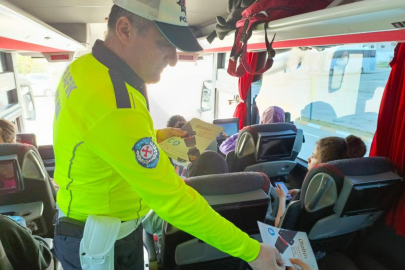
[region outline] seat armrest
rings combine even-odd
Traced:
[[[233,165],[235,157],[235,151],[230,151],[226,156],[226,158],[225,159],[228,165],[228,168],[229,172],[233,172],[234,171],[233,169]]]
[[[299,217],[301,206],[301,201],[297,200],[299,201],[291,201],[281,219],[278,227],[283,228],[283,229],[294,230],[295,225]]]
[[[10,262],[7,257],[2,244],[0,240],[0,269],[9,270],[13,270],[13,268]]]
[[[53,243],[53,239],[49,238],[44,238],[44,240],[47,244],[50,249],[53,249],[54,247]]]
[[[152,234],[150,234],[144,230],[143,231],[143,239],[144,245],[148,252],[149,263],[152,262],[157,261],[155,245],[154,239]]]

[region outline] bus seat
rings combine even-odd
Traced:
[[[188,169],[188,177],[193,177],[206,175],[221,174],[229,173],[228,165],[223,157],[219,153],[212,151],[204,151],[194,162],[189,164]]]
[[[26,144],[18,144],[0,144],[0,162],[6,162],[14,159],[18,165],[18,175],[20,175],[23,183],[20,184],[24,187],[14,193],[4,192],[0,193],[0,206],[4,206],[17,204],[37,202],[42,202],[44,207],[43,210],[42,217],[35,222],[39,230],[32,232],[37,235],[44,236],[53,237],[53,220],[56,212],[55,197],[55,192],[49,178],[37,149],[33,146]]]
[[[19,133],[17,134],[16,135],[16,141],[19,143],[23,143],[31,145],[38,149],[37,141],[36,136],[35,134],[31,133]]]
[[[211,144],[208,146],[206,150],[211,151],[217,152],[218,148],[218,144],[216,140],[213,140]]]
[[[260,173],[244,172],[239,173],[234,173],[214,175],[210,175],[188,178],[186,183],[197,191],[207,200],[211,207],[215,210],[222,216],[253,237],[260,237],[258,228],[257,221],[264,221],[269,203],[269,198],[267,194],[270,188],[270,179],[265,175]],[[237,265],[242,265],[246,264],[242,260],[231,257],[207,244],[165,222],[163,226],[161,256],[163,269],[212,269],[223,269],[220,265],[236,265],[235,269],[239,269]]]
[[[40,256],[41,258],[41,263],[49,263],[47,268],[44,270],[54,270],[55,266],[59,266],[60,264],[55,257],[49,257],[53,248],[53,239],[49,238],[44,238],[28,234],[25,230],[21,228],[22,226],[6,217],[5,219],[4,216],[1,220],[2,229],[5,230],[2,235],[12,235],[12,238],[8,239],[4,242],[5,238],[3,241],[4,245],[3,245],[0,238],[0,269],[9,270],[13,270],[16,266],[19,270],[22,265],[15,265],[13,267],[12,263],[17,263],[11,259],[10,261],[6,254],[13,254],[14,258],[21,262],[21,261],[25,261],[24,265],[25,264],[33,263],[33,261],[37,261]],[[34,248],[39,245],[38,244],[34,244],[35,240],[38,243],[40,242],[44,244],[48,247],[48,250],[43,250],[44,254],[37,254],[41,249],[36,249],[33,251],[26,249],[24,251],[21,250],[23,244],[25,248],[29,247]],[[31,255],[34,257],[28,258],[23,256],[29,256]],[[32,242],[28,244],[23,241],[30,241]],[[16,251],[21,251],[18,253],[16,257]],[[49,262],[43,261],[50,259]],[[34,267],[38,268],[39,264]],[[30,240],[26,237],[32,238]]]
[[[157,259],[156,248],[153,235],[148,233],[144,228],[143,230],[143,238],[144,246],[146,249],[148,253],[148,266],[149,270],[154,270],[158,269]]]
[[[235,172],[245,171],[262,172],[271,177],[287,176],[296,164],[295,160],[300,152],[303,140],[303,131],[296,128],[292,123],[273,123],[267,124],[255,125],[246,127],[240,131],[236,147],[234,153],[228,153],[226,160],[230,171]]]
[[[10,262],[7,257],[2,244],[0,240],[0,269],[7,270],[13,270],[13,268]]]
[[[344,252],[356,232],[373,225],[376,220],[389,208],[395,197],[402,179],[394,171],[394,167],[388,159],[381,157],[362,158],[339,160],[318,165],[307,173],[301,192],[300,199],[289,204],[278,226],[285,229],[307,232],[315,253],[322,254],[339,251]]]

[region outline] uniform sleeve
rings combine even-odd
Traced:
[[[249,262],[255,259],[260,252],[260,244],[215,212],[202,197],[193,189],[185,184],[183,180],[175,174],[174,169],[165,153],[161,151],[156,141],[156,136],[146,111],[136,110],[119,109],[114,111],[101,119],[84,135],[84,143],[96,154],[110,164],[133,188],[148,205],[163,219],[180,229],[229,254]]]

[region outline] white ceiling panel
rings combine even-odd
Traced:
[[[99,23],[104,22],[104,18],[108,16],[111,7],[113,3],[112,0],[8,0],[10,2],[46,23]],[[204,26],[214,22],[217,15],[222,15],[227,13],[227,8],[228,0],[187,0],[188,23],[192,27]]]
[[[24,10],[48,24],[59,23],[99,23],[103,22],[108,15],[111,7],[46,7],[42,8],[30,8]]]

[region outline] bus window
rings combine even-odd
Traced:
[[[238,103],[238,96],[233,93],[232,93],[225,91],[218,91],[217,101],[218,103],[217,112],[217,116],[216,118],[220,119],[229,118],[233,117],[233,114],[235,110]]]
[[[212,85],[212,81],[210,80],[206,80],[208,81],[204,81],[201,96],[201,100],[200,111],[203,112],[210,111],[212,108]]]
[[[211,122],[214,118],[215,90],[212,85],[214,62],[214,54],[201,55],[196,62],[185,62],[179,61],[175,67],[168,66],[162,73],[159,83],[148,85],[148,94],[151,114],[155,128],[162,128],[166,126],[167,121],[171,116],[176,114],[184,116],[188,120],[195,118],[199,118],[205,121]]]
[[[49,145],[53,144],[53,120],[55,108],[54,101],[54,96],[57,90],[57,86],[60,78],[66,68],[70,64],[67,62],[58,62],[50,63],[44,58],[32,58],[28,56],[24,56],[17,54],[16,58],[18,75],[20,79],[20,83],[23,84],[20,88],[25,91],[29,86],[31,95],[23,96],[26,98],[33,98],[35,102],[27,102],[27,106],[24,106],[24,112],[26,120],[24,132],[36,134],[38,145]],[[32,110],[35,103],[35,111]]]
[[[262,82],[261,78],[260,80],[257,81],[252,83],[251,88],[251,98],[250,102],[251,106],[250,122],[252,125],[255,124],[259,124],[260,120],[260,113],[258,110],[257,104],[256,103],[256,99],[259,94],[261,88]]]
[[[293,49],[276,55],[275,63],[281,64],[277,59],[283,59],[285,63],[300,63],[285,69],[274,68],[265,73],[262,80],[261,90],[256,100],[260,112],[270,105],[278,106],[291,113],[291,119],[297,127],[303,129],[306,141],[301,150],[299,157],[305,160],[311,155],[316,142],[323,137],[332,136],[346,137],[349,133],[361,137],[365,142],[369,150],[376,128],[379,108],[384,89],[390,73],[389,62],[394,52],[395,43],[380,43],[376,44],[369,44],[347,45],[331,47],[321,51],[313,49],[304,51],[298,48]]]
[[[7,66],[6,61],[5,53],[1,52],[0,53],[0,73],[5,72],[7,70]]]

